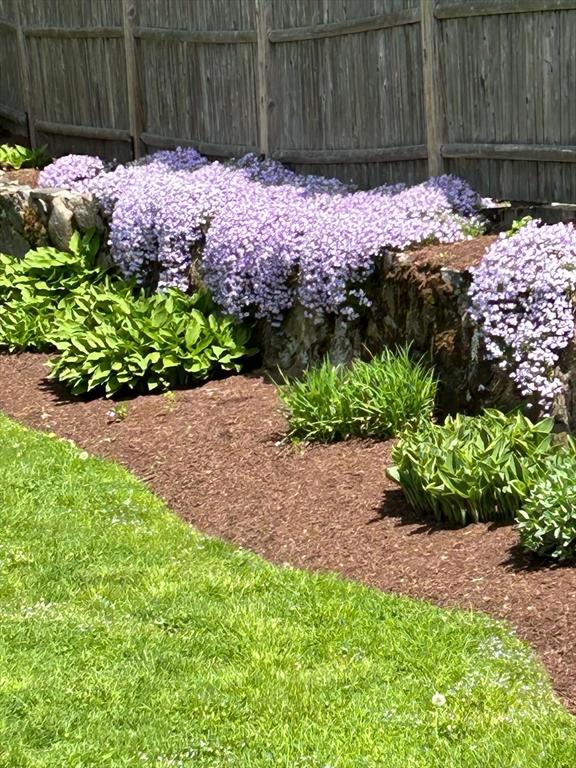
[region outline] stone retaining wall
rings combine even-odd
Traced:
[[[523,405],[509,379],[482,358],[480,340],[466,313],[468,303],[467,292],[471,279],[471,271],[414,264],[409,254],[387,254],[379,263],[369,289],[372,305],[361,318],[350,323],[333,317],[318,323],[306,318],[301,308],[292,309],[281,328],[274,328],[267,323],[260,323],[259,330],[265,366],[272,371],[280,368],[294,375],[327,356],[334,362],[344,363],[358,356],[366,356],[388,345],[411,344],[413,352],[433,365],[439,380],[439,406],[441,410],[475,412],[487,406],[506,408]]]
[[[299,306],[289,312],[281,329],[264,322],[258,323],[257,334],[264,365],[273,373],[280,368],[289,374],[297,375],[327,355],[335,362],[343,362],[378,351],[384,346],[411,343],[413,351],[433,364],[440,383],[439,404],[441,410],[475,412],[486,406],[507,408],[528,405],[515,392],[509,378],[482,358],[480,340],[466,313],[471,273],[468,269],[456,269],[432,263],[418,263],[411,254],[388,254],[379,261],[368,290],[373,305],[357,320],[348,323],[332,316],[319,322],[307,318]],[[23,256],[30,247],[49,244],[66,251],[74,228],[83,232],[93,228],[102,234],[103,247],[106,241],[106,224],[97,204],[91,197],[62,190],[34,189],[3,178],[0,171],[0,251]],[[566,382],[566,394],[556,400],[554,412],[559,425],[576,429],[576,351],[568,349],[561,362],[560,373]]]
[[[32,247],[43,245],[52,245],[64,251],[68,250],[70,238],[75,229],[84,232],[93,228],[104,236],[106,228],[98,205],[90,195],[83,195],[64,190],[33,188],[10,180],[0,171],[0,252],[22,256]]]

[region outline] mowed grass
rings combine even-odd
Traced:
[[[65,441],[27,430],[0,416],[0,766],[68,768],[141,766],[319,768],[544,768],[572,768],[576,763],[576,724],[552,695],[549,683],[531,653],[505,626],[473,613],[442,610],[425,603],[384,594],[331,575],[317,575],[270,565],[256,556],[201,535],[177,519],[166,507],[121,467],[90,457]],[[444,706],[435,706],[431,699],[437,691],[446,697]]]

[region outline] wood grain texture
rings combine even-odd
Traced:
[[[421,12],[421,33],[424,99],[428,163],[428,171],[430,176],[440,175],[443,170],[443,165],[441,147],[443,142],[444,126],[440,89],[442,85],[439,66],[439,57],[440,53],[438,41],[439,31],[434,13],[435,7],[435,0],[430,0],[422,5]]]
[[[3,105],[0,105],[0,117],[2,117],[8,122],[13,123],[20,126],[26,124],[26,113],[21,110],[15,109],[11,107]]]
[[[260,152],[265,155],[270,155],[270,133],[269,128],[271,103],[270,98],[272,87],[270,80],[270,70],[271,48],[270,38],[271,30],[271,5],[270,0],[255,0],[257,55],[257,100],[259,135],[259,144]]]
[[[115,27],[43,27],[25,26],[22,31],[26,37],[54,38],[59,39],[98,38],[109,38],[122,37],[122,29]]]
[[[396,181],[416,182],[428,175],[445,169],[467,178],[481,193],[503,198],[574,201],[576,197],[576,54],[576,0],[304,0],[0,0],[0,124],[21,124],[24,114],[54,151],[86,151],[126,160],[134,152],[184,144],[217,158],[262,151],[305,172],[318,172],[367,186]]]
[[[310,150],[300,150],[296,149],[286,150],[275,150],[271,153],[272,157],[283,162],[302,164],[312,164],[317,165],[371,163],[390,162],[423,159],[427,158],[427,145],[422,145],[360,149]]]
[[[257,145],[241,145],[201,142],[182,137],[167,137],[160,135],[145,132],[141,136],[142,142],[153,149],[172,149],[179,146],[186,147],[194,147],[207,156],[216,157],[238,157],[251,152],[258,152]]]
[[[0,117],[7,128],[20,131],[26,120],[20,56],[18,47],[17,18],[15,0],[0,0]]]
[[[37,130],[46,134],[67,136],[80,138],[99,139],[131,142],[131,131],[125,130],[92,126],[58,123],[42,120],[37,120],[35,124]]]
[[[442,148],[442,156],[449,158],[471,158],[524,160],[546,162],[576,162],[576,145],[570,146],[559,146],[528,144],[445,144]]]
[[[526,200],[576,200],[576,178],[571,165],[576,139],[576,101],[573,95],[576,82],[576,10],[552,10],[543,12],[480,15],[463,18],[447,18],[440,22],[441,50],[451,52],[441,57],[441,79],[446,95],[445,109],[446,133],[442,152],[451,170],[475,183],[482,193],[499,197]],[[558,5],[552,1],[547,7]]]
[[[134,157],[138,159],[142,154],[141,135],[144,122],[144,112],[137,63],[134,33],[135,29],[137,12],[134,0],[122,0],[123,12],[123,34],[128,106],[130,131]]]
[[[120,27],[122,23],[122,7],[119,0],[16,0],[21,9],[22,21],[23,26],[50,27]]]
[[[461,18],[467,18],[475,16],[491,16],[503,14],[532,13],[559,10],[576,10],[576,0],[458,0],[458,2],[440,2],[435,10],[436,17],[440,19]]]
[[[15,0],[0,0],[0,21],[4,22],[9,26],[15,26],[16,22],[16,17]]]
[[[28,49],[26,39],[24,35],[20,4],[16,2],[14,5],[14,19],[16,26],[16,33],[17,53],[19,61],[19,70],[20,76],[19,89],[22,95],[22,102],[26,117],[26,125],[30,147],[35,148],[37,143],[35,125],[36,105],[34,85],[28,55]]]
[[[270,42],[289,42],[301,40],[311,40],[372,31],[416,23],[420,20],[420,14],[417,8],[400,10],[394,13],[376,15],[362,19],[353,19],[349,21],[335,22],[301,27],[279,29],[270,31]]]
[[[186,42],[200,44],[205,44],[256,43],[256,33],[251,30],[223,30],[219,31],[207,30],[178,30],[141,27],[135,31],[135,37],[150,40],[159,40],[167,42]]]

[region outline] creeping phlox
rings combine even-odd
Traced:
[[[105,164],[99,157],[72,154],[60,158],[56,160],[41,171],[39,178],[39,185],[43,187],[69,189],[80,192],[88,191],[90,181],[105,170]]]
[[[249,155],[230,163],[209,162],[194,149],[159,152],[129,165],[106,171],[98,158],[71,156],[56,161],[43,172],[40,183],[93,192],[110,218],[110,248],[112,257],[124,275],[163,289],[170,287],[188,289],[193,258],[201,246],[203,279],[221,308],[238,319],[262,317],[279,324],[287,310],[299,302],[311,317],[332,313],[353,319],[361,306],[369,303],[362,283],[374,269],[376,255],[386,249],[400,250],[425,242],[454,242],[465,238],[471,226],[478,226],[478,197],[465,182],[448,174],[409,188],[402,185],[385,186],[362,192],[335,179],[298,175],[276,162]]]
[[[576,287],[576,231],[570,223],[539,227],[539,221],[531,221],[513,236],[499,239],[489,249],[475,272],[471,289],[471,315],[480,326],[488,356],[499,363],[500,367],[509,373],[522,395],[531,398],[544,414],[549,413],[555,396],[564,386],[555,372],[561,352],[574,337],[575,329],[573,294]]]

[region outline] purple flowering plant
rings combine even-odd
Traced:
[[[403,185],[384,186],[366,192],[358,190],[335,179],[299,175],[272,160],[250,155],[228,163],[209,162],[193,148],[180,148],[174,151],[158,152],[136,162],[107,170],[98,158],[71,156],[59,160],[44,170],[41,183],[94,193],[110,220],[110,254],[123,274],[145,285],[153,281],[159,290],[175,287],[187,290],[194,253],[202,250],[201,267],[203,278],[221,309],[239,319],[265,318],[278,325],[288,310],[298,302],[311,317],[333,312],[352,319],[360,306],[369,303],[362,285],[375,268],[375,257],[385,249],[402,250],[424,242],[454,242],[465,238],[471,227],[478,226],[478,197],[463,180],[447,175],[407,188]]]
[[[98,157],[86,155],[76,155],[72,154],[59,158],[44,168],[39,175],[39,187],[71,189],[80,192],[87,191],[90,181],[105,170],[105,163]]]
[[[475,270],[470,292],[471,303],[470,314],[480,328],[488,357],[498,363],[500,368],[508,372],[522,394],[538,405],[543,414],[549,413],[555,396],[564,386],[556,372],[561,352],[572,340],[576,331],[573,298],[576,287],[576,231],[571,223],[541,226],[539,221],[531,221],[511,237],[502,237],[489,248],[481,263]]]

